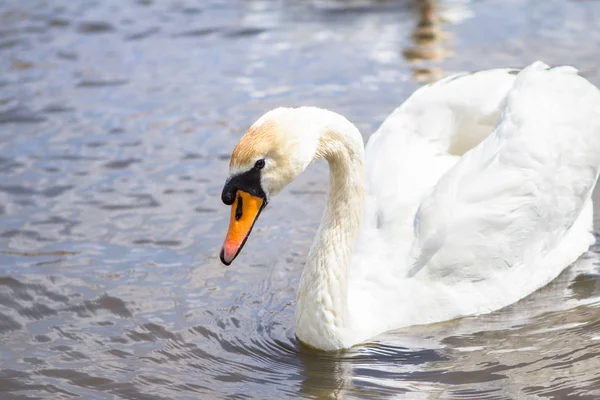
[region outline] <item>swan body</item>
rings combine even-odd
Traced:
[[[453,76],[421,88],[392,113],[370,139],[365,150],[358,128],[337,113],[312,107],[273,110],[262,116],[235,147],[230,164],[230,175],[223,192],[223,202],[232,205],[231,225],[220,257],[227,265],[237,256],[262,208],[316,158],[326,158],[330,167],[330,190],[326,208],[299,283],[295,321],[296,337],[313,347],[325,350],[345,349],[391,329],[490,312],[515,302],[550,282],[594,243],[592,194],[600,168],[600,91],[570,67],[550,67],[538,61],[523,70],[499,69]]]

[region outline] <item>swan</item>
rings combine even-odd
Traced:
[[[324,213],[299,282],[295,314],[295,334],[300,341],[314,348],[329,351],[346,349],[389,330],[491,312],[516,302],[550,282],[594,243],[592,194],[600,168],[600,91],[569,66],[551,67],[539,61],[521,70],[498,69],[455,75],[418,89],[385,120],[365,146],[357,128],[339,113],[313,107],[279,108],[267,112],[251,126],[234,148],[221,198],[231,209],[229,228],[219,257],[228,266],[241,251],[257,219],[271,199],[318,158],[328,161],[330,189]]]

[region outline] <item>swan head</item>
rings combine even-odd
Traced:
[[[226,265],[230,265],[244,245],[257,219],[272,197],[276,195],[300,174],[317,157],[319,137],[318,121],[310,116],[312,108],[278,108],[266,113],[251,126],[235,147],[230,160],[229,175],[224,186],[221,197],[224,204],[231,206],[231,211],[229,229],[220,254],[221,261]]]

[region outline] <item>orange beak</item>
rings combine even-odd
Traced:
[[[231,205],[231,214],[229,228],[220,255],[221,262],[226,265],[230,265],[239,253],[244,245],[253,227],[255,222],[265,205],[265,199],[255,196],[241,190],[237,190],[235,202]]]

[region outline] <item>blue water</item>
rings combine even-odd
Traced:
[[[365,140],[397,105],[420,85],[450,73],[501,66],[522,67],[539,58],[550,64],[572,63],[591,81],[600,85],[600,1],[497,0],[428,2],[291,0],[121,1],[4,0],[0,5],[0,391],[3,398],[99,399],[330,398],[449,398],[494,399],[600,397],[600,376],[596,362],[600,349],[598,255],[594,250],[549,286],[512,307],[490,315],[390,333],[342,354],[325,354],[301,347],[292,335],[295,293],[306,254],[320,218],[327,186],[326,164],[316,164],[268,206],[237,262],[229,268],[220,264],[217,255],[228,224],[229,210],[219,201],[231,150],[246,128],[265,111],[278,106],[317,105],[344,114],[360,128]]]

